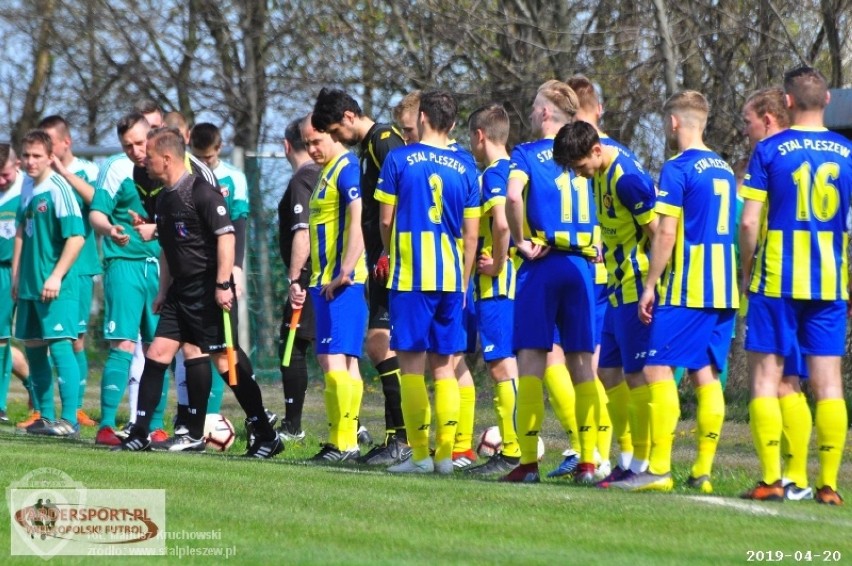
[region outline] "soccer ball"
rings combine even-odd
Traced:
[[[492,426],[485,429],[480,436],[476,447],[476,451],[478,455],[484,458],[488,458],[499,452],[502,447],[502,438],[498,426]]]
[[[478,455],[484,458],[488,458],[499,452],[502,448],[502,439],[498,426],[491,426],[484,430],[480,436],[476,447],[476,451]],[[545,446],[541,437],[539,435],[537,451],[538,461],[542,460],[545,454]]]
[[[208,414],[205,421],[204,434],[207,446],[223,452],[228,450],[234,442],[236,437],[235,431],[230,421],[221,414]]]

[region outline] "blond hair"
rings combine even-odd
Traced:
[[[565,83],[554,79],[545,82],[538,88],[537,95],[543,96],[553,107],[556,112],[559,116],[557,121],[566,122],[570,121],[576,114],[579,107],[579,101],[577,96],[573,89]]]
[[[776,119],[779,127],[785,129],[789,127],[791,123],[790,113],[786,105],[785,96],[783,89],[779,87],[771,87],[756,91],[749,96],[746,101],[745,106],[750,108],[758,118],[763,118],[767,113]]]
[[[693,90],[686,90],[674,94],[664,103],[663,110],[664,114],[670,114],[676,116],[685,125],[693,126],[703,130],[706,124],[710,109],[708,101],[700,92]]]
[[[415,90],[405,95],[399,103],[394,108],[392,112],[393,116],[395,122],[400,123],[402,115],[407,112],[412,111],[416,112],[419,110],[421,90]]]

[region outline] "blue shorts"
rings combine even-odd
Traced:
[[[390,345],[393,350],[407,352],[427,352],[445,355],[451,355],[463,352],[466,345],[466,338],[462,322],[462,308],[463,296],[462,292],[418,291],[402,291],[390,290],[389,302],[391,327],[390,334]]]
[[[673,306],[657,306],[650,330],[646,365],[664,365],[684,368],[694,371],[713,364],[719,372],[725,370],[737,313],[736,309],[693,308]]]
[[[793,353],[797,340],[802,355],[842,356],[845,352],[845,343],[847,319],[846,313],[847,303],[842,301],[799,300],[787,298],[771,298],[758,294],[751,294],[746,321],[745,349],[750,351],[776,354],[786,356]]]
[[[605,316],[599,363],[600,368],[623,368],[625,373],[635,373],[641,371],[645,364],[651,330],[650,326],[644,324],[639,320],[637,303],[631,303],[615,307],[610,305]]]
[[[514,312],[513,335],[513,350],[532,349],[551,351],[555,328],[559,331],[560,343],[565,352],[593,352],[595,348],[595,308],[594,285],[588,260],[582,257],[553,250],[543,258],[524,262],[519,270]]]
[[[801,379],[808,379],[809,375],[806,360],[799,347],[798,342],[795,342],[793,352],[785,356],[784,361],[784,365],[783,376],[797,376]]]
[[[514,301],[506,297],[495,297],[478,301],[476,305],[476,313],[484,361],[489,362],[512,357],[512,325]]]
[[[602,336],[607,312],[610,305],[609,300],[609,295],[606,284],[596,284],[594,285],[595,307],[595,346],[601,345],[602,341]]]
[[[339,288],[335,297],[330,301],[324,298],[320,288],[316,287],[309,288],[314,309],[316,324],[316,340],[314,345],[316,354],[343,354],[355,357],[361,356],[366,329],[368,313],[363,284],[355,284]]]

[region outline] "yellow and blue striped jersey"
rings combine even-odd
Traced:
[[[525,185],[524,193],[525,215],[524,236],[534,243],[581,254],[589,258],[597,257],[597,251],[594,247],[595,213],[591,184],[588,180],[562,168],[553,161],[553,138],[544,138],[539,140],[516,145],[511,154],[510,179],[520,179]]]
[[[769,137],[757,144],[750,161],[742,192],[745,198],[764,202],[765,225],[760,234],[750,287],[750,291],[770,297],[786,297],[805,300],[846,300],[848,295],[847,248],[848,244],[847,219],[852,189],[852,144],[845,137],[822,128],[812,129],[794,127]]]
[[[607,285],[610,303],[614,306],[638,302],[649,266],[649,239],[642,228],[656,217],[654,210],[656,199],[656,191],[653,180],[636,162],[619,152],[606,170],[595,174],[593,181],[598,222],[601,230],[605,264],[608,275]]]
[[[482,197],[482,216],[480,224],[477,252],[477,257],[484,255],[491,257],[493,244],[493,225],[492,210],[495,205],[505,205],[506,199],[509,168],[509,159],[503,158],[493,162],[485,169],[480,177],[480,185]],[[500,297],[514,298],[515,288],[515,273],[514,264],[509,258],[505,264],[503,270],[497,278],[482,274],[474,274],[474,282],[475,300],[479,300]],[[511,254],[512,245],[511,240],[508,248]]]
[[[349,240],[349,230],[352,223],[349,206],[352,202],[361,199],[360,184],[360,173],[357,156],[350,152],[346,152],[333,159],[323,167],[310,199],[309,233],[310,237],[311,273],[310,287],[319,287],[328,284],[339,274]],[[367,274],[365,258],[362,253],[350,277],[356,284],[365,282]]]
[[[417,143],[390,151],[384,162],[374,198],[381,203],[396,206],[390,244],[388,288],[400,291],[429,291],[460,292],[466,289],[463,274],[464,263],[463,224],[465,218],[477,218],[480,214],[480,197],[476,169],[451,149]]]
[[[736,209],[736,181],[731,167],[714,152],[704,149],[689,149],[669,159],[662,168],[655,211],[659,214],[678,218],[676,239],[671,259],[663,275],[659,301],[661,305],[682,306],[696,308],[738,308],[739,295],[737,288],[735,243]]]

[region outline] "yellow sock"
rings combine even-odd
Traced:
[[[344,450],[349,449],[346,435],[347,427],[345,423],[349,418],[351,398],[351,377],[346,370],[332,370],[325,374],[325,382],[326,386],[325,393],[326,409],[329,422],[329,442],[339,449]]]
[[[697,455],[691,471],[692,478],[698,478],[704,475],[710,475],[725,416],[725,404],[721,382],[715,381],[696,388],[697,403],[696,426]]]
[[[763,475],[762,480],[769,485],[781,479],[780,452],[780,440],[782,433],[782,421],[779,400],[775,397],[760,397],[752,399],[749,405],[750,426],[757,455],[761,465]]]
[[[453,447],[458,423],[460,416],[460,393],[458,383],[455,378],[435,380],[434,394],[435,398],[436,436],[436,445],[435,460],[438,461],[452,458]]]
[[[625,462],[628,456],[632,455],[634,450],[630,428],[630,422],[629,415],[631,399],[631,392],[625,380],[616,385],[616,386],[606,390],[607,404],[607,411],[612,424],[612,436],[617,439],[621,455],[625,457],[620,459],[620,465],[629,464],[629,460]]]
[[[475,417],[476,394],[474,385],[467,385],[465,386],[458,386],[459,396],[459,407],[458,424],[456,428],[453,450],[453,452],[464,452],[472,449]],[[436,401],[436,413],[437,411],[437,399]]]
[[[515,415],[517,396],[517,380],[512,380],[495,383],[495,394],[494,403],[498,421],[498,427],[500,431],[502,440],[502,452],[505,456],[512,457],[519,457],[521,453],[518,441],[518,435],[515,426]]]
[[[542,380],[534,376],[521,376],[518,381],[517,402],[517,421],[516,425],[521,456],[520,462],[524,464],[537,462],[538,438],[543,423],[544,411],[543,388]]]
[[[795,482],[797,486],[802,487],[808,486],[807,464],[809,443],[813,427],[813,417],[805,395],[800,392],[779,398],[782,421],[782,431],[781,452],[784,466],[782,472],[783,477]]]
[[[607,406],[608,400],[605,387],[601,381],[596,377],[594,381],[597,387],[599,403],[599,411],[597,415],[597,429],[596,446],[601,462],[609,462],[613,436],[613,423]]]
[[[643,471],[648,462],[650,450],[650,416],[649,412],[650,390],[648,384],[631,389],[629,412],[631,437],[633,448],[633,456],[630,468],[635,472]]]
[[[550,403],[555,415],[572,443],[575,439],[577,432],[576,403],[575,390],[567,368],[564,364],[556,364],[546,368],[544,372],[544,384],[547,388]]]
[[[815,419],[816,437],[820,469],[817,482],[817,487],[829,486],[836,490],[838,485],[837,480],[847,433],[848,423],[846,404],[845,399],[830,399],[817,402]]]
[[[360,409],[363,395],[364,385],[361,379],[354,377],[350,374],[351,386],[351,395],[349,411],[349,418],[347,422],[347,435],[348,449],[358,449],[357,433],[359,425],[359,421]]]
[[[408,442],[412,450],[412,456],[415,461],[419,461],[429,457],[429,433],[431,418],[431,408],[425,383],[424,375],[408,374],[402,374],[400,378],[402,411],[408,438]]]
[[[598,431],[597,416],[600,412],[600,400],[597,383],[593,381],[575,384],[576,398],[576,412],[580,458],[580,463],[594,463],[594,453],[597,442]]]
[[[677,387],[674,380],[669,379],[649,384],[650,399],[649,408],[650,433],[651,447],[649,457],[649,472],[656,474],[663,474],[671,472],[671,461],[673,441],[680,414],[680,408]]]

